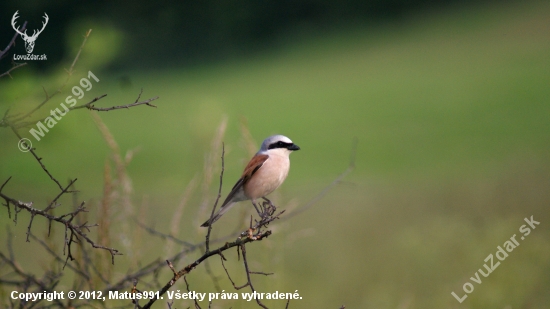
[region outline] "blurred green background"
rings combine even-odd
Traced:
[[[299,292],[303,299],[291,302],[290,308],[414,308],[547,308],[550,303],[550,210],[550,4],[546,1],[465,3],[375,2],[355,7],[351,1],[331,15],[337,5],[311,1],[312,14],[284,2],[277,9],[231,3],[188,6],[157,3],[149,16],[129,3],[104,2],[76,6],[70,18],[59,13],[67,11],[68,1],[58,6],[2,4],[2,47],[14,33],[9,24],[14,10],[38,27],[44,10],[50,17],[49,24],[37,40],[34,54],[49,54],[48,62],[33,61],[0,80],[0,113],[28,111],[44,98],[42,87],[52,92],[59,87],[87,29],[94,29],[76,66],[76,72],[62,93],[44,107],[39,116],[45,116],[70,94],[70,88],[91,71],[100,79],[78,104],[105,93],[109,95],[95,104],[102,107],[132,103],[143,87],[142,99],[160,95],[156,109],[145,106],[99,114],[124,152],[138,148],[127,170],[132,180],[134,205],[144,205],[140,220],[165,232],[186,187],[192,178],[202,179],[204,162],[220,123],[227,116],[224,197],[250,157],[239,127],[245,121],[257,144],[271,134],[285,134],[303,149],[291,156],[292,168],[286,183],[272,196],[280,207],[308,202],[347,168],[354,138],[358,140],[355,171],[306,212],[273,226],[274,234],[267,240],[247,246],[254,269],[277,274],[254,279],[259,292]],[[76,177],[81,200],[86,200],[94,215],[103,191],[104,166],[110,152],[87,110],[69,112],[40,142],[23,130],[54,176],[63,181]],[[44,207],[57,194],[56,187],[29,153],[19,152],[15,135],[6,128],[0,131],[0,181],[13,177],[2,193]],[[541,223],[480,285],[470,280],[488,256],[513,235],[530,216]],[[48,263],[34,260],[32,252],[42,252],[35,244],[24,242],[28,216],[22,215],[15,227],[4,208],[0,212],[0,248],[4,251],[7,225],[12,229],[22,264],[38,273]],[[198,243],[205,235],[197,227],[201,193],[198,188],[183,213],[179,238]],[[164,259],[161,242],[146,234],[139,253],[145,264],[157,258]],[[215,290],[201,266],[189,278],[193,289],[206,293]],[[240,217],[236,209],[216,225],[215,235],[222,236],[233,230]],[[234,290],[218,262],[212,259],[211,266],[226,291]],[[460,304],[450,293],[462,296],[464,283],[471,282],[476,289]],[[244,301],[226,301],[214,305],[237,308],[257,307]],[[214,199],[220,162],[216,157],[214,180],[208,191]],[[127,255],[117,258],[117,271],[125,273]],[[241,264],[234,260],[230,270],[240,280]],[[284,301],[265,301],[270,308],[284,308]],[[22,39],[18,39],[15,53],[24,54]],[[39,222],[32,230],[39,235],[46,226]],[[10,68],[10,60],[2,59],[2,68]],[[197,258],[196,254],[185,259],[188,263]],[[239,209],[252,210],[243,202]]]

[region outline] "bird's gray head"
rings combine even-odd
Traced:
[[[271,149],[285,149],[289,151],[289,152],[293,151],[300,150],[300,147],[299,147],[291,141],[288,137],[281,135],[275,135],[269,137],[264,140],[258,153],[264,153]]]

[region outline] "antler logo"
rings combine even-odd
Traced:
[[[26,28],[24,33],[23,33],[19,31],[19,27],[16,28],[16,19],[19,18],[18,14],[17,10],[13,16],[11,23],[14,30],[21,35],[21,36],[25,42],[25,47],[27,51],[28,54],[32,53],[33,50],[35,45],[35,42],[38,36],[44,29],[47,24],[49,19],[48,14],[44,13],[45,22],[41,23],[43,24],[42,29],[37,32],[37,30],[34,30],[32,36],[28,36],[26,33]]]

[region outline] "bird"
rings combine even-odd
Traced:
[[[256,200],[262,198],[271,203],[265,196],[269,195],[283,183],[287,176],[289,171],[290,165],[289,155],[294,151],[300,150],[300,147],[292,142],[288,137],[281,135],[273,135],[264,140],[259,150],[251,159],[245,168],[241,176],[225,199],[219,211],[208,220],[201,225],[201,227],[206,227],[210,226],[215,222],[234,205],[238,202],[247,200],[251,200],[257,211]]]

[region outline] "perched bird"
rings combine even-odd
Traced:
[[[238,202],[250,199],[256,208],[256,199],[263,198],[269,202],[265,197],[279,187],[283,182],[288,174],[290,166],[289,156],[292,151],[301,149],[291,141],[288,137],[281,135],[275,135],[269,137],[264,140],[259,151],[253,157],[245,168],[241,177],[234,186],[223,203],[219,211],[211,218],[201,225],[203,227],[208,227],[216,221],[234,205]]]

